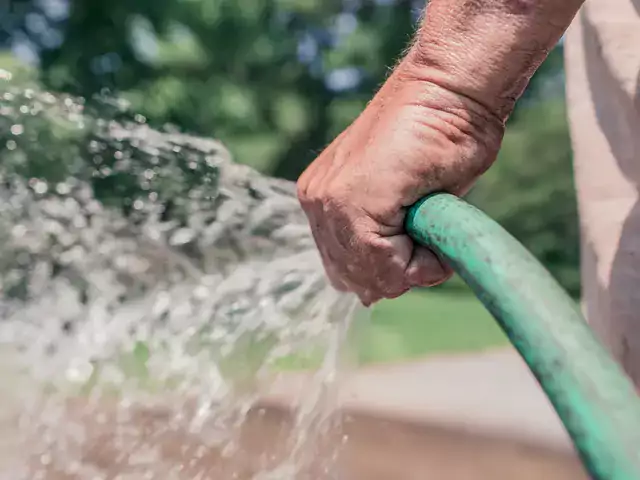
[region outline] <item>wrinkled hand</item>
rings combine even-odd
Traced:
[[[307,215],[329,279],[336,289],[355,292],[366,306],[381,299],[398,297],[414,286],[431,286],[441,283],[450,277],[451,271],[428,249],[414,244],[404,231],[403,225],[406,209],[427,194],[438,191],[462,195],[495,160],[504,130],[504,123],[477,102],[427,81],[420,70],[404,62],[396,70],[358,119],[341,134],[304,172],[298,182],[298,196]]]

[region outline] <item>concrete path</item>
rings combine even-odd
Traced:
[[[472,355],[432,357],[422,361],[362,369],[340,377],[339,406],[345,409],[373,413],[380,416],[444,426],[562,449],[572,449],[570,441],[553,408],[518,354],[514,350],[507,349]],[[308,390],[309,377],[303,374],[283,374],[275,383],[266,398],[266,402],[291,403]]]

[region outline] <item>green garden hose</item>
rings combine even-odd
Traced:
[[[553,278],[523,246],[495,222],[480,211],[457,197],[447,194],[434,194],[420,201],[410,209],[406,222],[406,230],[417,242],[430,248],[452,267],[467,283],[495,318],[524,359],[552,403],[569,434],[588,472],[597,480],[640,480],[640,401],[630,381],[593,335],[574,302]]]

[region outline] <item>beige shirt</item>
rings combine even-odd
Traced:
[[[640,386],[640,206],[638,193],[640,188],[640,0],[588,0],[568,32],[566,45],[567,88],[571,129],[575,155],[575,171],[582,230],[582,268],[584,309],[590,324],[635,381]]]

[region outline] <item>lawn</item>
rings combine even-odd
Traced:
[[[507,345],[508,341],[492,317],[478,300],[466,289],[438,289],[413,291],[396,300],[382,302],[356,320],[352,337],[353,346],[360,364],[383,362],[391,362],[440,353],[454,353],[478,351],[492,347]]]
[[[376,363],[387,363],[413,359],[441,353],[466,353],[507,345],[508,341],[493,318],[467,287],[457,286],[453,288],[425,289],[412,291],[398,299],[380,302],[371,309],[360,311],[351,330],[347,353],[351,361],[360,366]],[[323,353],[316,351],[304,356],[289,357],[278,362],[278,368],[287,369],[317,368]]]

